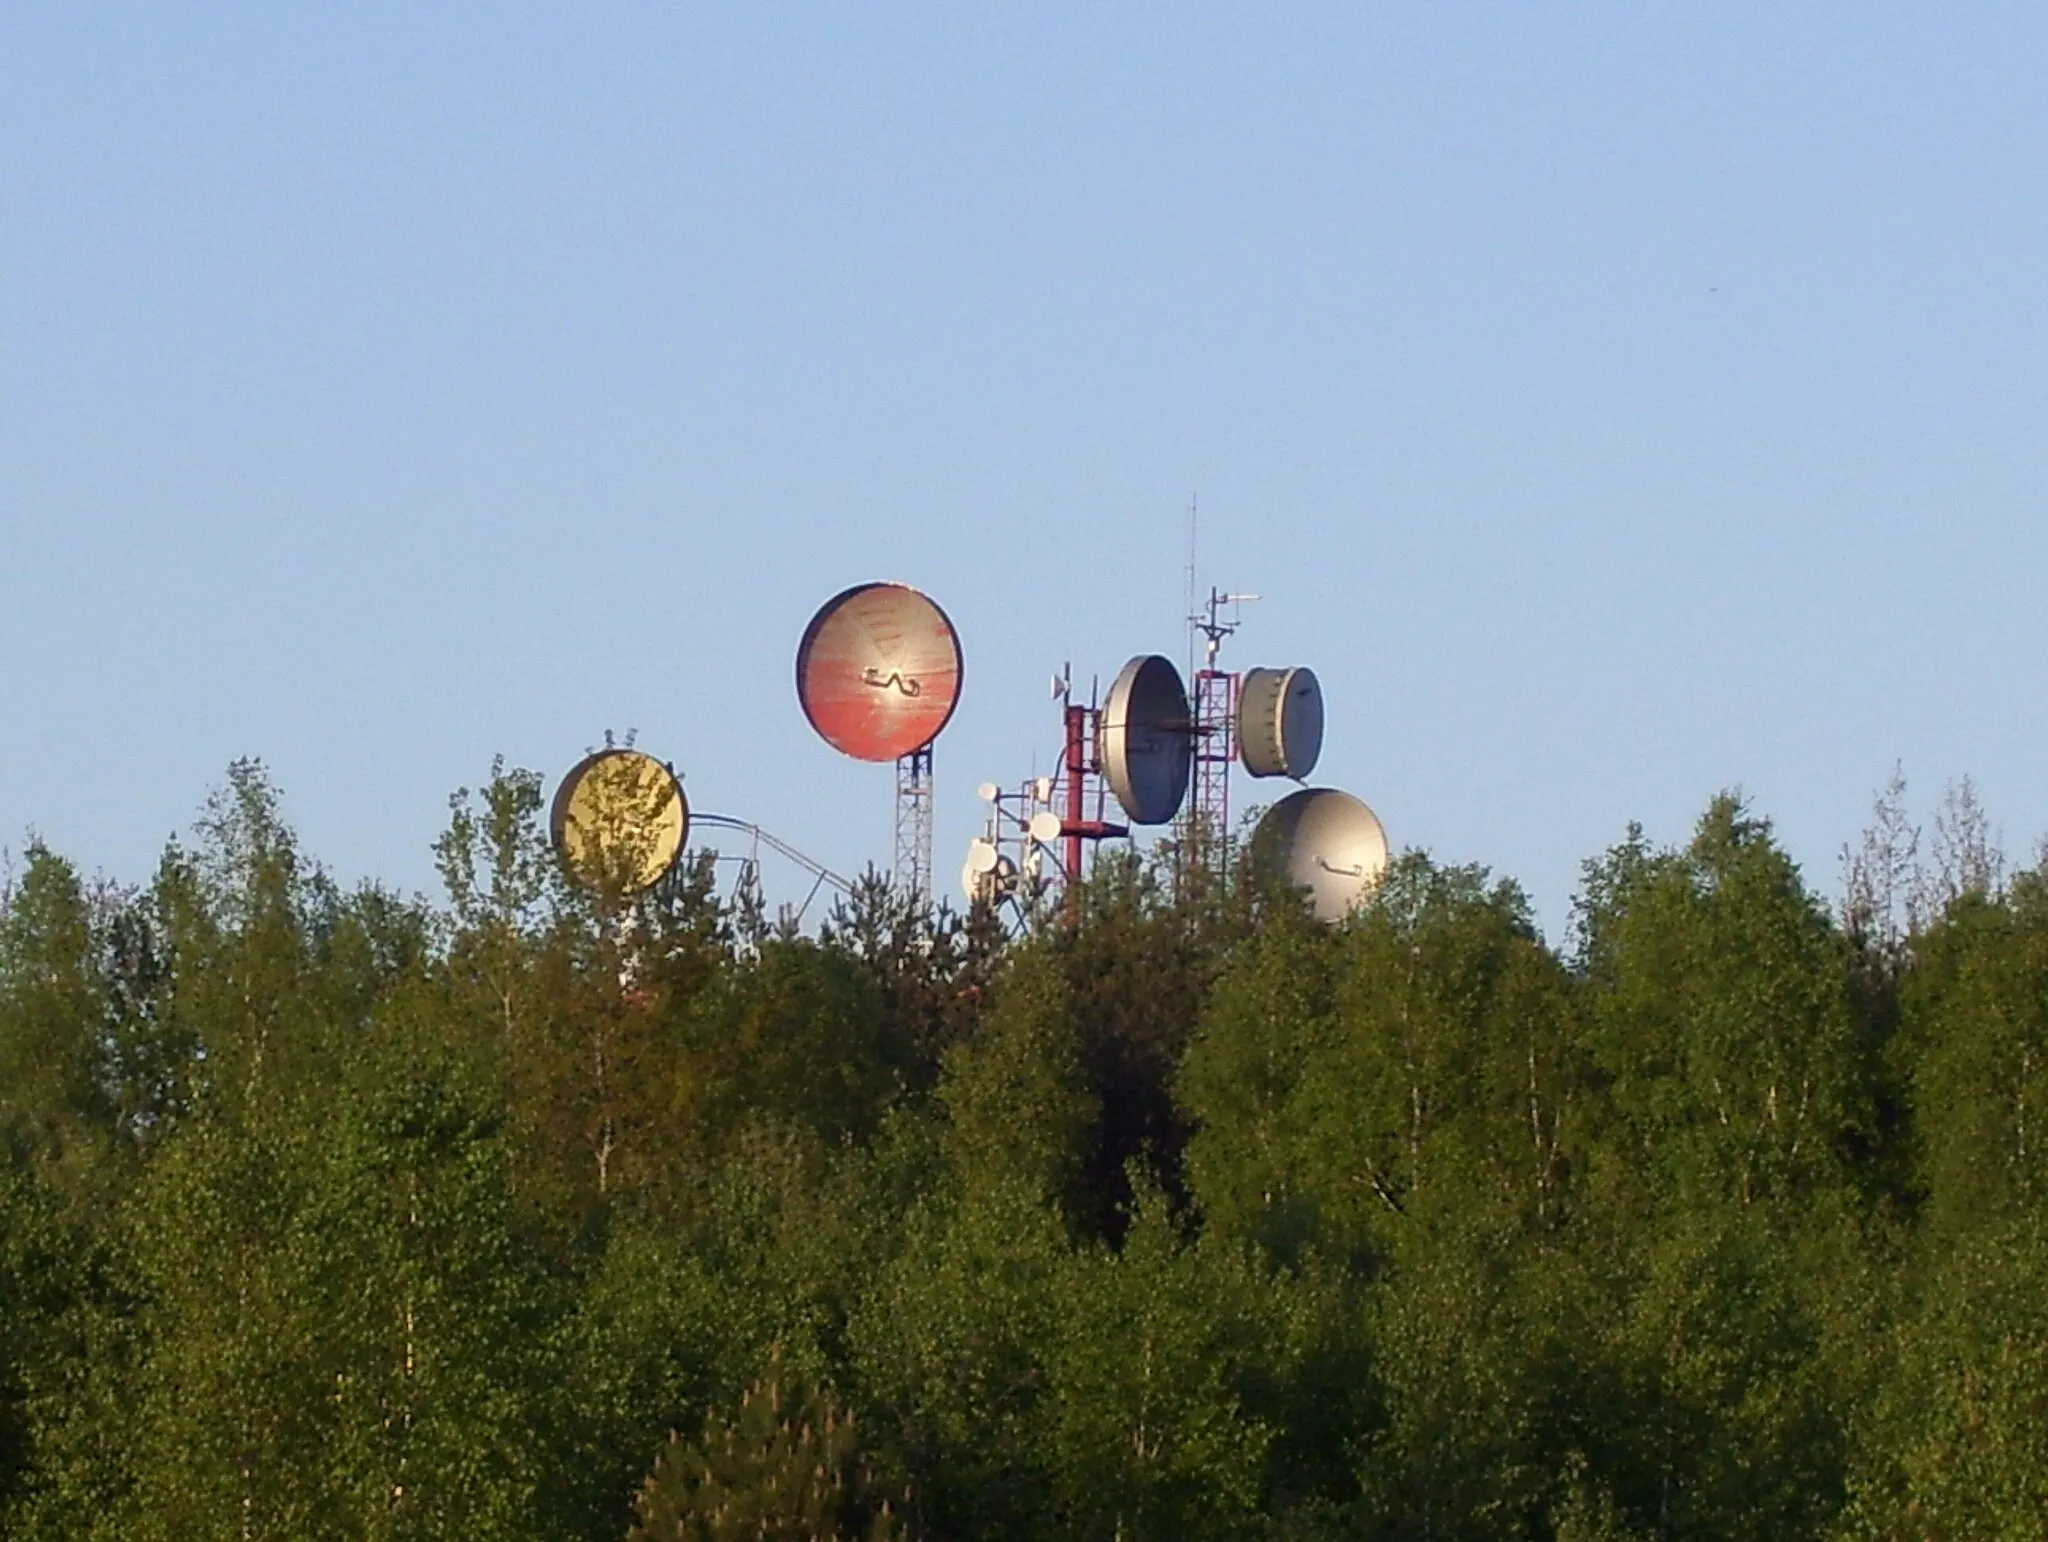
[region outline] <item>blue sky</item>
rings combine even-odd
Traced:
[[[1330,712],[1319,780],[1364,796],[1400,843],[1518,876],[1558,932],[1582,862],[1636,820],[1676,841],[1719,787],[1743,787],[1824,890],[1895,760],[1923,806],[1967,772],[2019,853],[2048,827],[2048,719],[2037,709],[2048,476],[2048,16],[2023,6],[432,7],[428,6],[8,7],[0,28],[0,837],[34,829],[88,869],[139,880],[235,755],[266,758],[308,847],[341,874],[427,890],[449,791],[484,776],[494,753],[556,775],[612,727],[676,762],[698,807],[753,819],[838,868],[888,860],[890,772],[842,760],[810,735],[791,692],[791,655],[813,608],[849,583],[901,578],[938,597],[966,639],[966,695],[937,752],[938,876],[947,889],[980,816],[974,786],[1049,768],[1059,731],[1044,682],[1064,659],[1106,681],[1133,652],[1181,653],[1187,504],[1200,496],[1202,581],[1262,592],[1227,660],[1315,668]]]

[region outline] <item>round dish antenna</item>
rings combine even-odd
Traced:
[[[1031,815],[1027,827],[1030,838],[1040,844],[1049,845],[1061,837],[1062,821],[1058,815],[1049,810],[1039,810]]]
[[[1267,871],[1281,875],[1297,887],[1308,889],[1314,916],[1325,922],[1339,921],[1371,891],[1387,866],[1389,850],[1383,827],[1368,806],[1354,796],[1336,789],[1302,789],[1279,801],[1261,819],[1252,836],[1253,859]]]
[[[561,860],[577,881],[593,889],[619,895],[634,894],[655,886],[671,869],[682,851],[689,827],[689,808],[678,778],[669,766],[638,750],[611,748],[587,756],[570,771],[556,791],[550,811],[550,835]]]
[[[1179,670],[1164,655],[1135,656],[1125,665],[1110,688],[1102,717],[1102,766],[1113,793],[1133,823],[1160,825],[1171,820],[1185,797],[1190,776],[1192,739],[1189,701]]]
[[[970,903],[995,903],[1010,893],[1014,886],[1017,874],[1016,864],[1008,856],[1000,856],[991,866],[981,867],[971,858],[963,868],[961,879],[962,891]]]
[[[1323,702],[1317,677],[1308,668],[1251,668],[1243,674],[1237,710],[1237,733],[1240,755],[1246,770],[1254,777],[1282,776],[1302,781],[1312,772],[1320,754],[1324,721]]]
[[[940,607],[921,592],[899,583],[870,583],[849,588],[826,603],[809,622],[796,657],[798,699],[810,724],[826,741],[850,757],[873,762],[891,762],[928,746],[945,726],[958,702],[963,660],[957,633]]]

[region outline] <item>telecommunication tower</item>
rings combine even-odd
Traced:
[[[971,844],[962,886],[975,901],[1016,901],[1028,919],[1054,879],[1045,875],[1049,863],[1065,888],[1070,919],[1089,844],[1130,833],[1129,825],[1175,825],[1180,883],[1194,892],[1226,878],[1232,863],[1231,780],[1234,764],[1253,777],[1305,781],[1320,756],[1324,708],[1318,680],[1309,668],[1252,668],[1239,672],[1222,668],[1221,647],[1241,626],[1241,607],[1259,595],[1211,588],[1205,606],[1196,603],[1196,509],[1189,505],[1188,680],[1164,655],[1139,655],[1128,660],[1100,707],[1075,703],[1065,672],[1053,684],[1062,708],[1063,741],[1056,776],[1027,782],[1015,795],[986,783],[980,792],[991,807],[984,835]],[[1386,863],[1384,837],[1369,809],[1335,790],[1306,790],[1283,801],[1260,825],[1268,865],[1312,891],[1317,915],[1335,919],[1368,892]],[[1108,795],[1120,805],[1128,826],[1105,818]]]
[[[1106,818],[1113,777],[1105,758],[1105,720],[1111,709],[1074,700],[1069,665],[1053,678],[1052,695],[1061,706],[1062,741],[1055,774],[1028,779],[1014,794],[988,782],[979,791],[991,808],[983,836],[971,843],[962,885],[971,900],[1013,904],[1020,919],[1036,917],[1047,891],[1056,881],[1065,895],[1068,919],[1075,915],[1087,851],[1102,840],[1128,837],[1129,827]],[[1112,706],[1119,700],[1118,687],[1112,687]]]

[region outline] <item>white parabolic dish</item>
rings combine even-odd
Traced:
[[[970,903],[993,903],[1009,892],[1016,874],[1016,865],[1007,857],[999,856],[992,866],[985,868],[978,867],[976,857],[972,855],[962,869],[961,880],[962,891]],[[975,842],[980,847],[984,842]]]
[[[1340,921],[1368,895],[1388,866],[1389,850],[1384,829],[1370,808],[1358,798],[1337,789],[1319,788],[1298,790],[1269,809],[1253,832],[1252,849],[1261,865],[1308,891],[1312,910],[1320,921]]]
[[[1129,659],[1110,688],[1102,716],[1102,755],[1104,772],[1114,795],[1132,822],[1146,826],[1170,822],[1185,797],[1191,770],[1192,744],[1189,702],[1179,672],[1170,660],[1157,654]]]

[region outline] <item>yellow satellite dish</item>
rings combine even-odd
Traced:
[[[689,825],[688,805],[677,776],[667,765],[640,751],[614,748],[591,754],[570,771],[557,790],[551,809],[551,836],[559,856],[572,875],[587,887],[616,894],[634,894],[652,887],[669,872],[681,854]]]

